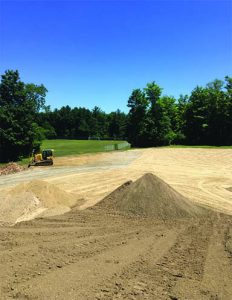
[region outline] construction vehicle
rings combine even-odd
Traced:
[[[52,149],[43,149],[41,153],[37,153],[34,148],[34,151],[33,149],[32,153],[29,164],[28,165],[28,169],[31,166],[44,166],[53,165],[53,154],[54,150]]]

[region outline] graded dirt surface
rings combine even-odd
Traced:
[[[228,232],[232,225],[231,217],[214,214],[203,219],[160,221],[149,218],[126,216],[112,211],[108,211],[96,207],[82,211],[73,210],[63,215],[16,224],[14,227],[0,227],[0,299],[111,299],[191,299],[196,300],[203,299],[231,299],[232,293],[232,256],[226,247],[229,237]]]
[[[196,202],[213,208],[219,211],[232,214],[232,167],[232,150],[228,149],[164,148],[151,148],[146,149],[105,153],[77,156],[75,162],[75,157],[71,157],[55,158],[55,164],[53,167],[43,167],[31,168],[27,171],[10,175],[1,176],[0,181],[0,201],[4,190],[8,190],[18,184],[31,181],[33,179],[40,179],[52,183],[57,186],[66,191],[76,194],[77,198],[84,198],[86,202],[82,207],[83,209],[93,205],[110,193],[115,189],[128,180],[136,180],[144,174],[149,172],[154,174],[160,178],[184,196]],[[56,165],[56,160],[59,160],[58,165]],[[68,162],[72,159],[72,163]],[[60,166],[61,162],[64,166]]]
[[[6,221],[0,227],[0,299],[76,299],[80,300],[87,299],[147,299],[225,300],[232,299],[232,180],[232,160],[231,149],[178,149],[158,148],[101,154],[92,158],[85,156],[83,165],[79,156],[77,164],[34,169],[13,175],[4,175],[0,180],[0,204],[8,194],[9,207],[20,205],[15,199],[20,196],[35,197],[43,207],[54,208],[61,206],[74,207],[65,214],[43,218],[18,223],[10,227]],[[179,213],[170,216],[171,211],[168,206],[172,200],[178,212],[182,211],[184,202],[192,201],[190,207],[184,206],[184,211],[192,211],[192,205],[200,204],[207,208],[213,208],[206,214],[198,214],[193,218]],[[114,194],[120,207],[110,205],[106,200],[111,201]],[[120,195],[129,189],[125,195],[130,204],[129,209]],[[131,200],[137,198],[136,210],[131,210]],[[160,195],[154,206],[152,195]],[[134,181],[113,192],[124,183],[130,180]],[[156,213],[150,215],[145,212],[153,208]],[[81,198],[85,199],[76,206],[74,202]],[[144,210],[142,214],[137,213],[138,205],[140,210]],[[42,191],[38,190],[38,186],[43,187]],[[25,218],[22,213],[20,221]],[[166,214],[167,218],[158,216]],[[97,205],[93,205],[106,198]],[[111,198],[106,197],[111,193]]]

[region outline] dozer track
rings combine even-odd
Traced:
[[[42,160],[44,161],[33,162],[28,165],[28,167],[33,166],[46,166],[53,165],[53,160]]]

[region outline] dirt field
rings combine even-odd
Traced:
[[[232,191],[231,150],[205,149],[177,149],[159,148],[102,154],[77,158],[69,158],[66,162],[60,158],[54,168],[39,168],[12,175],[8,175],[0,177],[0,203],[4,209],[5,216],[0,212],[2,223],[0,230],[0,299],[154,299],[205,299],[209,300],[232,299]],[[162,221],[155,217],[143,217],[120,212],[101,206],[91,207],[127,180],[135,180],[148,171],[158,176],[184,196],[207,207],[212,207],[215,212],[195,218],[179,218]],[[63,192],[62,200],[77,198],[77,205],[65,214],[18,223],[14,226],[7,226],[7,209],[2,204],[5,196],[18,190],[22,183],[26,186],[27,197],[32,191],[36,195],[36,184],[26,185],[32,179],[41,179],[49,184],[45,194],[48,202],[48,193],[52,193],[55,185]],[[34,217],[36,213],[26,212],[24,206],[20,221],[29,216]],[[48,211],[52,203],[46,202]]]

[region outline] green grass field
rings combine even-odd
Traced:
[[[57,139],[59,140],[44,140],[42,144],[41,149],[54,149],[54,156],[58,157],[61,156],[76,155],[80,154],[91,153],[104,152],[105,150],[105,146],[109,145],[118,144],[125,142],[126,141],[117,141],[85,140],[62,140]]]

